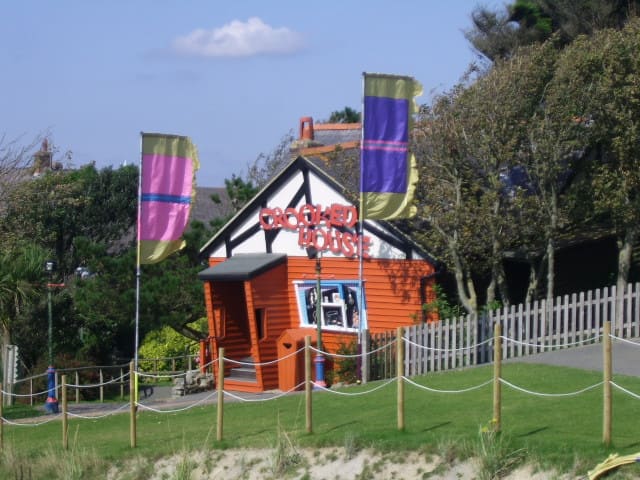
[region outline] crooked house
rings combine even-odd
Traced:
[[[277,361],[300,349],[306,335],[317,341],[317,318],[321,323],[322,349],[335,353],[340,346],[355,343],[363,329],[373,333],[388,331],[424,320],[422,304],[433,299],[437,261],[390,222],[364,220],[360,239],[357,207],[347,189],[330,174],[337,172],[344,178],[357,177],[357,166],[345,159],[350,148],[357,157],[357,143],[354,139],[340,148],[342,160],[331,154],[341,142],[334,140],[327,145],[317,140],[320,134],[334,131],[344,135],[345,124],[313,125],[311,118],[302,118],[300,126],[300,137],[291,150],[295,155],[290,163],[201,248],[201,255],[208,260],[208,267],[198,274],[203,283],[208,321],[208,338],[201,343],[201,366],[216,358],[219,348],[224,347],[225,357],[235,361],[225,363],[225,389],[249,392],[258,392],[275,389],[288,390],[304,381],[303,357],[285,362]],[[317,312],[318,276],[321,288],[321,312]],[[359,124],[346,124],[359,132]],[[310,258],[309,252],[316,252],[315,258]]]

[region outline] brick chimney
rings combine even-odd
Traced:
[[[299,140],[304,141],[314,141],[313,117],[300,117],[299,134]]]

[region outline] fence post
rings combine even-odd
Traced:
[[[306,411],[306,433],[313,433],[312,420],[312,385],[311,374],[312,370],[311,351],[311,336],[307,335],[305,338],[305,389]]]
[[[396,361],[397,377],[397,428],[401,431],[405,429],[404,414],[404,354],[403,327],[398,327],[397,330],[396,340],[397,344],[397,357]]]
[[[218,373],[217,384],[218,388],[217,397],[217,440],[222,442],[223,434],[223,419],[224,397],[224,347],[219,348],[218,367]]]
[[[120,368],[120,390],[121,400],[125,399],[124,398],[124,377],[123,370],[124,369]]]
[[[100,403],[103,403],[104,401],[104,387],[103,374],[103,370],[101,369],[99,369],[99,380],[100,384],[99,389],[100,399]]]
[[[33,406],[34,402],[33,395],[33,378],[30,378],[29,382],[30,386],[30,397],[29,395],[30,401],[30,406]]]
[[[61,377],[62,387],[61,393],[62,409],[62,446],[64,450],[68,450],[68,427],[67,404],[67,377],[64,373]]]
[[[499,322],[496,322],[494,328],[494,371],[493,394],[493,419],[492,417],[493,428],[495,432],[499,432],[501,429],[501,377],[502,355],[501,326]]]
[[[75,391],[75,403],[77,404],[79,403],[80,389],[79,384],[80,386],[79,377],[79,373],[77,369],[75,372],[75,382],[76,386]]]
[[[612,418],[612,401],[611,388],[612,366],[611,355],[612,353],[610,332],[611,334],[611,322],[607,320],[604,324],[603,335],[603,394],[603,435],[602,439],[605,446],[610,446],[611,442]]]
[[[134,366],[134,362],[131,362],[129,367],[130,373],[130,382],[129,380],[130,388],[129,392],[130,394],[130,444],[131,448],[136,448],[136,399],[137,395],[136,388],[137,388],[136,373]]]
[[[4,426],[3,411],[3,385],[0,381],[0,452],[4,451],[3,450],[3,442],[4,434],[3,430]]]

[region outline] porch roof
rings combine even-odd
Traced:
[[[225,261],[214,266],[208,268],[198,273],[198,277],[204,281],[241,281],[248,280],[282,263],[286,260],[287,255],[278,253],[251,253],[249,254],[237,254],[229,258]]]

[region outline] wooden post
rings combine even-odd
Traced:
[[[104,389],[103,370],[99,368],[99,381],[100,385],[99,387],[100,403],[104,403]]]
[[[120,368],[120,392],[121,400],[125,399],[124,398],[124,377],[123,370],[124,369]]]
[[[175,357],[172,357],[171,360],[172,369],[172,373],[175,372],[176,372],[176,361]]]
[[[396,340],[397,354],[396,368],[397,372],[397,428],[401,431],[405,429],[404,414],[404,352],[403,331],[403,327],[398,327],[397,330]]]
[[[68,435],[67,396],[67,377],[64,373],[61,377],[62,387],[61,393],[62,411],[62,446],[64,450],[68,450]]]
[[[137,384],[136,379],[136,372],[134,368],[134,362],[131,362],[129,367],[130,373],[130,387],[129,391],[130,401],[130,444],[131,448],[136,448],[137,444],[136,439],[137,434],[136,425],[136,396],[137,398],[136,391]]]
[[[611,339],[610,335],[611,331],[611,321],[606,321],[603,326],[603,383],[603,435],[602,439],[604,445],[608,447],[611,443],[612,421],[612,394],[611,389],[612,367],[612,356]]]
[[[29,382],[30,384],[30,406],[33,406],[34,402],[33,395],[33,378],[30,378]]]
[[[493,428],[495,432],[499,432],[501,429],[501,378],[502,356],[501,326],[499,322],[496,322],[494,328],[494,371],[493,394],[493,419],[492,417]]]
[[[77,369],[75,372],[75,382],[76,386],[75,391],[75,403],[78,404],[79,402],[80,393],[79,373]]]
[[[311,373],[312,371],[311,348],[311,336],[305,336],[305,388],[306,410],[306,433],[313,433],[312,422],[312,377]]]
[[[222,442],[223,434],[223,419],[224,397],[224,348],[220,348],[218,355],[219,355],[218,360],[217,397],[217,440]]]
[[[3,441],[4,435],[3,429],[4,425],[3,412],[3,401],[4,403],[3,394],[3,385],[4,384],[0,383],[0,452],[4,451],[3,450]]]

